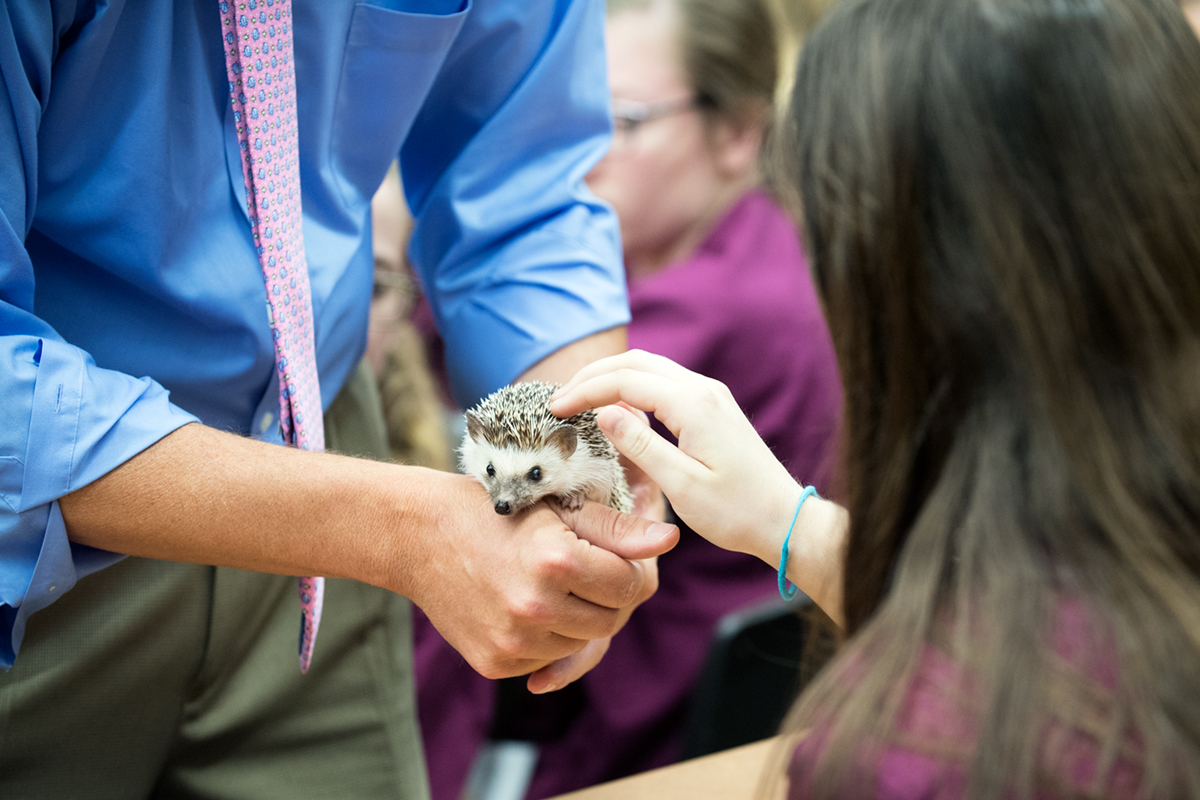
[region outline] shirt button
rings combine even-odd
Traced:
[[[260,422],[260,433],[266,433],[273,423],[274,421],[274,416],[270,413],[265,413]]]

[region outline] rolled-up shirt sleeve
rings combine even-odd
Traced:
[[[545,356],[582,337],[629,322],[629,315],[616,214],[589,192],[582,179],[606,151],[612,134],[603,40],[604,6],[602,0],[530,4],[476,1],[400,153],[405,189],[416,220],[409,254],[425,287],[446,347],[448,372],[458,399],[466,405],[511,380]]]
[[[34,312],[34,272],[25,245],[36,201],[37,130],[44,96],[51,76],[52,24],[35,9],[10,9],[13,14],[0,13],[0,189],[0,390],[5,400],[0,406],[0,666],[10,667],[16,657],[29,615],[49,605],[81,577],[111,564],[121,556],[69,542],[57,499],[97,479],[175,429],[196,418],[169,403],[167,392],[153,381],[99,368],[87,353],[67,343]]]
[[[69,542],[57,499],[93,481],[195,417],[170,404],[167,392],[157,383],[98,368],[84,352],[62,341],[11,334],[0,337],[0,352],[6,365],[2,390],[6,399],[0,429],[0,563],[0,666],[11,667],[19,647],[29,615],[49,605],[83,576],[108,566],[121,556]]]

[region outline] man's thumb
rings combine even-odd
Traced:
[[[658,556],[672,549],[678,541],[680,531],[675,525],[647,520],[637,516],[620,512],[605,505],[588,501],[578,510],[567,510],[556,504],[551,505],[564,523],[582,539],[629,560],[638,560]]]

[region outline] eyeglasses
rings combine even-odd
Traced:
[[[613,99],[614,138],[628,140],[644,125],[650,122],[695,110],[699,105],[697,98],[691,96],[652,103],[645,103],[631,100]]]
[[[373,316],[385,315],[387,318],[380,321],[394,321],[399,318],[407,317],[421,293],[420,287],[409,274],[390,269],[377,260],[374,273],[374,281],[372,297]],[[386,300],[386,304],[379,302]]]

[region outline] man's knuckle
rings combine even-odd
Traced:
[[[575,570],[575,558],[570,552],[564,549],[548,551],[542,557],[539,571],[542,576],[552,581],[558,581],[573,574]]]
[[[643,523],[640,518],[631,514],[617,512],[612,515],[611,526],[614,539],[619,540],[637,535]]]
[[[509,631],[497,635],[493,641],[493,662],[501,666],[505,666],[520,659],[524,654],[526,647],[525,638],[514,631]]]
[[[601,629],[598,631],[597,638],[601,638],[615,635],[621,626],[621,616],[618,610],[614,609],[609,609],[601,619]]]
[[[530,592],[516,595],[510,598],[507,606],[509,615],[519,627],[535,625],[547,615],[547,605],[538,594]],[[515,633],[510,633],[500,639],[507,644],[515,643],[516,648],[521,648],[521,637]]]
[[[634,533],[638,521],[636,517],[603,506],[604,515],[600,526],[604,537],[603,541],[615,544]]]
[[[498,680],[507,677],[512,674],[510,669],[500,662],[495,660],[489,660],[481,664],[475,666],[476,671],[483,677],[489,680]]]

